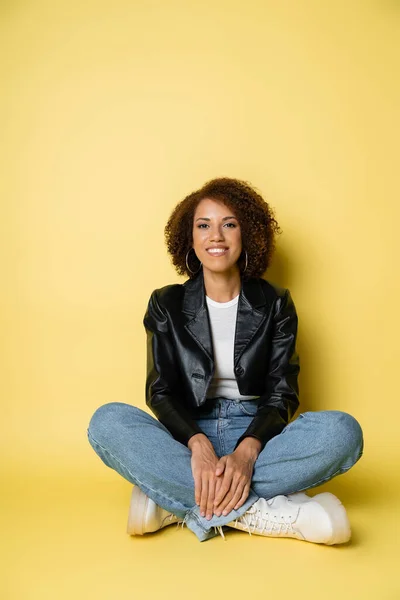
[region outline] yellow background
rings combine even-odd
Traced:
[[[250,598],[400,598],[398,576],[399,492],[398,358],[399,330],[399,141],[400,3],[393,0],[191,1],[9,0],[1,2],[0,47],[1,193],[0,235],[2,278],[1,309],[1,523],[2,571],[0,597],[5,600],[93,598]],[[352,543],[339,547],[253,536],[237,531],[199,544],[192,531],[171,526],[139,539],[125,534],[131,484],[103,464],[87,442],[86,431],[91,414],[103,403],[120,400],[144,408],[145,334],[142,319],[152,289],[183,280],[174,271],[164,245],[163,227],[175,203],[216,175],[250,180],[271,204],[282,229],[273,265],[265,277],[290,289],[299,315],[301,410],[340,409],[351,413],[362,423],[365,439],[364,457],[347,473],[311,492],[333,491],[347,508],[353,531]]]

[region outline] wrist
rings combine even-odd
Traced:
[[[203,433],[197,433],[190,437],[187,444],[188,448],[192,451],[197,448],[210,445],[211,443],[207,436]]]
[[[249,436],[243,439],[237,447],[235,451],[244,452],[256,460],[261,450],[261,445],[262,447],[261,441],[253,437]]]

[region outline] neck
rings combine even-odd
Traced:
[[[240,292],[242,283],[239,270],[237,268],[227,272],[213,272],[207,269],[203,271],[205,291],[208,297],[217,302],[228,302],[237,296]]]

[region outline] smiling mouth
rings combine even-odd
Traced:
[[[225,255],[228,251],[229,249],[227,248],[223,248],[225,249],[207,249],[207,253],[212,256],[215,257],[217,257]]]

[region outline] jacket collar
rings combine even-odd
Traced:
[[[256,277],[245,280],[242,277],[242,282],[238,302],[234,344],[234,367],[258,329],[266,318],[266,311],[258,310],[267,303],[260,280]],[[214,361],[210,322],[206,298],[203,269],[202,268],[195,278],[186,280],[183,285],[184,291],[182,310],[188,319],[185,327],[201,349],[210,359]]]

